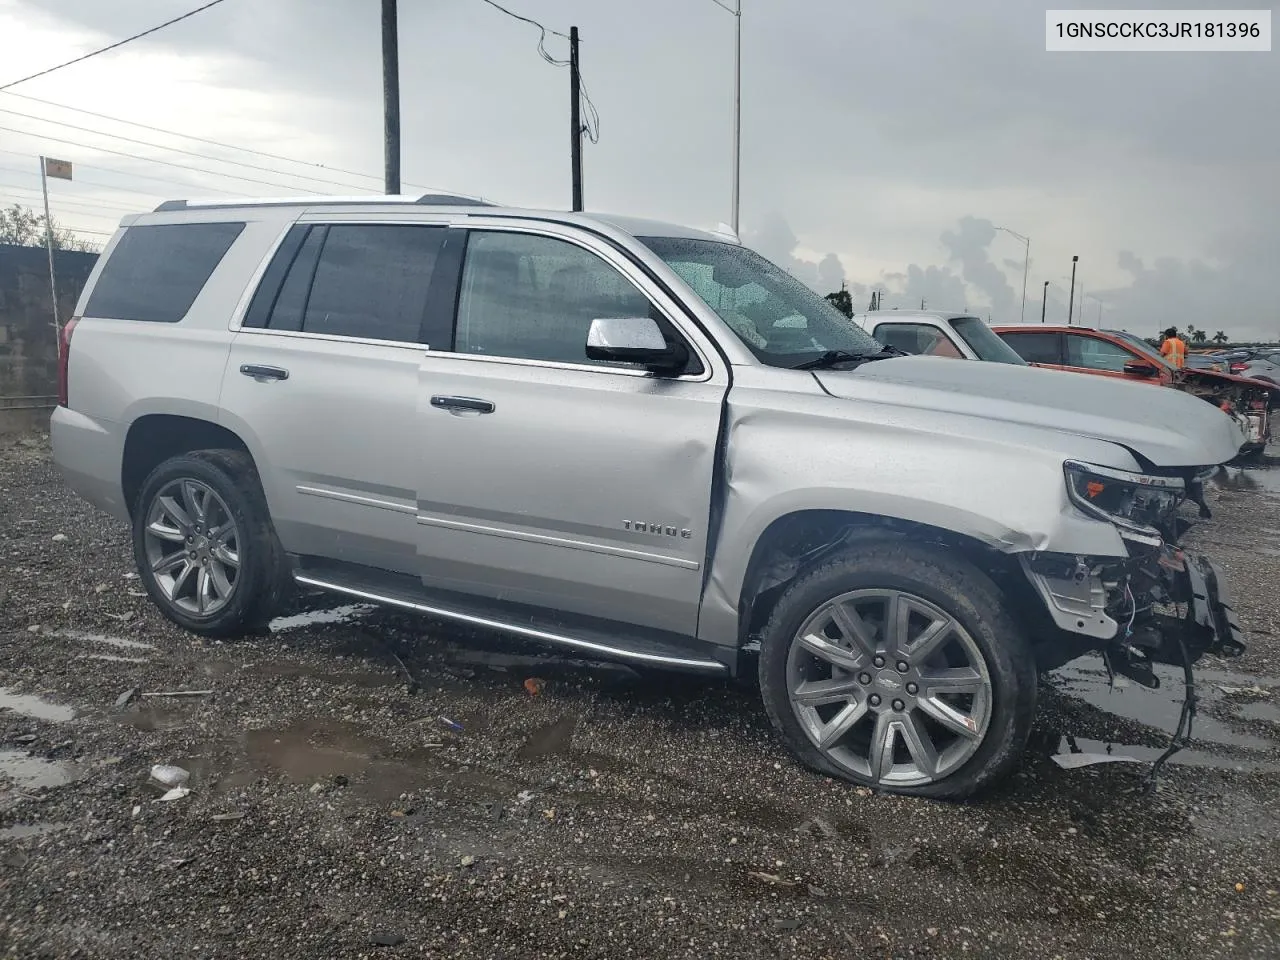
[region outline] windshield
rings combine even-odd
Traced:
[[[1171,365],[1167,362],[1159,352],[1143,339],[1125,331],[1107,331],[1113,336],[1120,338],[1147,358],[1157,364],[1159,368],[1173,369]]]
[[[1021,365],[1027,365],[1026,361],[977,317],[957,317],[950,320],[951,325],[971,348],[980,360]]]
[[[860,356],[879,355],[883,347],[821,296],[755,252],[736,244],[706,240],[666,237],[644,237],[639,239],[667,264],[717,313],[759,360],[769,365],[791,367],[835,351]]]

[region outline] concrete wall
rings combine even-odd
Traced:
[[[28,247],[0,244],[0,433],[24,430],[47,421],[49,409],[57,401],[57,344],[53,325],[47,253],[43,247]],[[80,293],[97,259],[97,254],[68,251],[55,251],[60,320],[71,316]]]

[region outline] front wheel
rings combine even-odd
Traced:
[[[955,799],[967,797],[1010,771],[1022,752],[1031,727],[1036,702],[1036,674],[1030,647],[992,581],[966,561],[936,548],[884,541],[864,544],[832,558],[797,579],[781,596],[763,633],[759,669],[762,693],[770,719],[788,745],[811,769],[859,784],[894,792]]]

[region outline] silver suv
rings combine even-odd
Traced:
[[[1040,669],[1099,648],[1119,671],[1154,683],[1151,662],[1242,648],[1215,566],[1175,548],[1178,503],[1196,495],[1204,470],[1235,455],[1239,432],[1215,407],[1182,393],[1013,365],[946,362],[887,349],[782,270],[726,236],[634,219],[508,209],[451,197],[164,203],[153,213],[125,218],[100,259],[62,340],[62,404],[51,419],[55,458],[71,487],[132,527],[135,559],[150,596],[168,618],[196,633],[228,637],[259,627],[294,583],[631,663],[720,676],[757,671],[765,708],[783,740],[810,768],[863,785],[929,796],[965,797],[1011,769],[1029,735]],[[1155,605],[1182,600],[1193,614],[1184,621],[1161,617]]]

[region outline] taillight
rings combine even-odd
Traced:
[[[73,316],[63,326],[59,338],[58,365],[58,405],[65,407],[69,405],[69,385],[68,381],[69,355],[71,339],[79,318]]]
[[[1238,373],[1242,372],[1246,369],[1247,365],[1246,363],[1231,363],[1228,370],[1232,373]]]

